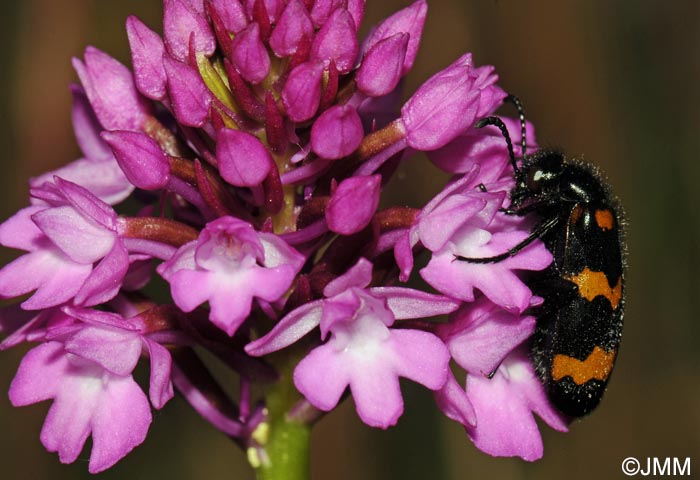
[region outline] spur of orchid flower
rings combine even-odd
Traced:
[[[436,407],[463,426],[476,447],[489,454],[536,460],[544,450],[534,414],[554,429],[566,431],[568,421],[550,405],[525,353],[536,323],[528,308],[541,302],[523,281],[523,272],[544,270],[553,259],[539,240],[505,261],[489,264],[455,262],[454,257],[489,257],[521,242],[530,232],[531,218],[500,215],[514,183],[506,146],[497,127],[474,128],[478,120],[495,112],[506,97],[492,66],[477,66],[467,53],[427,80],[402,104],[401,84],[416,59],[428,6],[419,0],[378,23],[363,40],[358,39],[365,0],[163,0],[162,35],[131,15],[126,21],[132,69],[92,46],[73,64],[80,82],[72,87],[74,130],[83,158],[31,179],[29,205],[0,225],[0,245],[21,251],[18,257],[0,270],[0,297],[17,300],[0,312],[3,350],[28,341],[35,345],[23,358],[8,393],[14,407],[52,400],[39,439],[65,463],[74,462],[91,436],[90,473],[107,470],[145,440],[155,409],[161,409],[178,391],[203,418],[244,450],[259,479],[308,478],[310,428],[343,400],[352,400],[361,422],[384,429],[397,423],[404,407],[398,378],[404,377],[434,392]],[[401,162],[425,161],[419,152],[454,177],[422,209],[382,203],[384,188]],[[236,398],[225,394],[199,353],[207,350],[239,376]],[[150,381],[142,386],[131,375],[140,360],[149,365]],[[420,275],[424,289],[410,288],[404,282]],[[424,268],[413,269],[418,254],[429,258]],[[505,118],[512,135],[519,131],[519,121]]]

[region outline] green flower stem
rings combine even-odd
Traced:
[[[249,450],[249,460],[255,469],[258,480],[310,480],[310,455],[311,425],[299,420],[290,418],[288,414],[292,408],[301,398],[292,381],[293,362],[289,362],[287,367],[282,373],[281,379],[266,394],[268,415],[267,419],[256,431],[253,437],[260,445],[255,453]]]

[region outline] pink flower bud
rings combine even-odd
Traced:
[[[123,129],[128,130],[139,130],[151,114],[150,104],[136,90],[132,74],[125,66],[105,53],[93,47],[88,47],[85,52],[85,64],[78,59],[73,59],[73,65],[79,77],[95,113],[103,127],[109,130]]]
[[[167,155],[163,152],[157,142],[144,133],[124,131],[113,131],[111,132],[103,132],[101,136],[110,146],[121,168],[130,182],[139,188],[147,190],[154,190],[162,188],[169,182],[169,163]]]
[[[330,230],[343,235],[350,235],[360,231],[369,224],[378,206],[381,187],[381,174],[371,176],[361,176],[349,177],[341,182],[333,194],[325,212],[326,219]]]
[[[225,28],[229,32],[238,33],[246,27],[248,23],[248,19],[245,12],[244,8],[239,0],[207,0],[207,8],[214,12]]]
[[[427,12],[427,4],[425,0],[418,0],[410,6],[399,11],[386,19],[380,24],[374,28],[362,46],[362,51],[367,52],[377,43],[398,33],[409,33],[409,40],[402,70],[402,76],[411,69],[417,53],[419,46]]]
[[[127,18],[126,26],[130,46],[136,86],[141,93],[151,99],[160,100],[166,96],[166,84],[167,80],[163,64],[164,44],[160,36],[148,27],[136,17],[132,15]]]
[[[313,24],[309,15],[301,0],[290,0],[283,12],[278,23],[275,27],[270,38],[270,45],[273,51],[277,56],[282,57],[289,56],[296,52],[298,45],[305,37],[311,39],[314,35],[314,29]]]
[[[270,69],[270,60],[265,46],[260,38],[260,30],[257,23],[251,23],[242,31],[236,35],[232,43],[231,52],[231,59],[233,64],[244,79],[254,84],[258,84],[264,80],[268,74]]]
[[[313,151],[321,157],[329,159],[337,159],[349,155],[358,148],[364,135],[361,119],[354,107],[347,105],[340,106],[336,105],[325,111],[315,122],[311,131],[311,143]]]
[[[188,2],[184,0],[164,0],[163,28],[166,47],[172,56],[181,61],[187,60],[190,55],[190,38],[194,33],[194,51],[209,56],[216,50],[216,39],[212,30],[202,11],[201,13]]]
[[[175,116],[182,123],[188,126],[198,127],[204,124],[209,114],[209,108],[212,100],[212,96],[197,70],[189,65],[178,61],[167,55],[163,59],[168,82],[168,89]]]
[[[357,73],[356,80],[358,88],[365,94],[376,97],[386,95],[395,89],[401,77],[409,39],[409,34],[403,33],[396,34],[377,43],[367,52]]]
[[[220,172],[223,178],[232,185],[250,187],[260,185],[268,175],[274,164],[270,154],[258,138],[246,132],[224,128],[218,132],[216,154],[218,159]]]
[[[305,62],[298,66],[291,72],[282,92],[282,98],[286,111],[288,117],[295,122],[300,122],[308,120],[314,116],[318,108],[321,95],[321,83],[323,72],[323,64],[319,62]]]
[[[311,51],[311,58],[322,61],[327,65],[334,60],[337,70],[341,73],[348,73],[354,65],[357,55],[358,47],[356,27],[353,18],[347,10],[340,8],[334,11],[318,32],[312,44]]]

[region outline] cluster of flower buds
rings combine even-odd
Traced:
[[[25,355],[8,393],[15,407],[53,399],[40,441],[63,462],[74,462],[91,435],[90,472],[104,471],[145,440],[154,409],[163,407],[177,389],[201,416],[246,449],[254,465],[269,462],[266,439],[276,415],[288,422],[311,423],[350,395],[362,422],[383,429],[395,424],[404,410],[398,377],[407,378],[433,391],[436,404],[448,417],[462,424],[473,443],[488,454],[536,459],[542,455],[542,442],[533,413],[557,430],[566,430],[566,420],[551,407],[528,359],[526,344],[536,325],[526,309],[541,302],[523,281],[521,272],[546,269],[553,258],[539,240],[502,262],[483,264],[455,261],[455,256],[486,257],[505,252],[529,235],[531,220],[501,213],[514,183],[505,143],[497,127],[474,128],[477,120],[494,112],[506,97],[491,66],[476,67],[468,53],[424,82],[403,105],[399,88],[416,57],[427,10],[426,0],[419,0],[381,22],[360,42],[357,34],[364,12],[364,0],[164,0],[162,37],[134,16],[126,21],[133,71],[93,46],[73,62],[81,84],[72,88],[74,130],[84,158],[30,180],[30,204],[0,225],[0,245],[25,251],[0,271],[0,297],[22,299],[1,311],[2,350],[26,341],[38,344]],[[415,161],[419,151],[454,178],[421,209],[380,204],[383,189],[401,162]],[[204,348],[240,377],[236,398],[228,396],[197,353]],[[148,396],[131,376],[140,358],[150,365]],[[277,385],[285,382],[297,388],[284,402],[271,401]],[[418,274],[430,292],[401,286]],[[414,272],[414,256],[424,252],[430,259]],[[512,135],[519,136],[519,121],[505,118]]]

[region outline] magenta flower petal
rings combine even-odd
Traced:
[[[49,208],[36,213],[32,217],[37,226],[66,254],[73,260],[83,264],[92,263],[102,258],[112,250],[116,240],[116,233],[107,229],[86,217],[72,207],[66,206],[65,207]]]
[[[355,26],[358,30],[362,23],[364,15],[365,7],[366,0],[347,0],[347,9],[354,21]]]
[[[454,254],[447,252],[438,255],[434,255],[428,265],[420,271],[421,276],[432,286],[444,294],[469,302],[474,300],[474,288],[478,288],[492,301],[508,311],[521,313],[529,307],[532,294],[531,290],[505,265],[494,266],[489,264],[477,264],[455,261]]]
[[[454,300],[441,295],[436,295],[409,288],[397,287],[374,287],[369,290],[374,297],[385,299],[389,308],[396,319],[409,319],[424,318],[451,313],[459,307],[460,302]]]
[[[33,215],[45,209],[45,207],[33,206],[22,209],[11,217],[0,224],[0,244],[6,247],[31,251],[41,247],[42,241],[43,233],[32,220]]]
[[[163,41],[159,35],[134,16],[127,17],[126,26],[130,47],[136,87],[145,96],[154,100],[160,100],[165,97],[167,80],[163,64],[163,57],[165,50]]]
[[[128,197],[134,191],[134,185],[130,183],[119,165],[110,152],[108,159],[97,161],[86,158],[77,160],[57,169],[30,179],[30,187],[35,188],[40,188],[47,183],[53,183],[55,177],[59,177],[65,180],[81,185],[101,200],[111,205],[119,203]]]
[[[356,26],[352,17],[348,11],[342,8],[338,8],[331,15],[317,33],[312,44],[311,51],[311,59],[322,61],[327,66],[333,61],[339,73],[348,73],[354,65],[358,50],[358,43],[357,39]]]
[[[446,382],[449,369],[449,355],[442,341],[434,335],[424,331],[405,329],[397,329],[392,331],[391,339],[392,345],[391,349],[397,358],[396,371],[400,376],[414,381],[432,390],[440,389]]]
[[[378,206],[381,182],[381,175],[363,177],[351,177],[342,181],[331,197],[325,212],[327,222],[330,230],[343,235],[350,235],[360,231],[370,223]]]
[[[464,389],[459,384],[452,373],[448,371],[448,378],[444,386],[435,392],[435,400],[438,407],[447,417],[465,426],[474,426],[476,422],[476,413]]]
[[[349,372],[345,371],[341,361],[332,347],[328,346],[322,346],[313,350],[303,359],[299,363],[294,371],[294,382],[297,389],[309,399],[313,405],[324,411],[330,411],[335,407],[350,381]],[[323,365],[327,368],[318,369],[318,365]]]
[[[64,343],[66,351],[98,364],[106,370],[114,374],[123,376],[131,374],[139,359],[142,347],[138,333],[101,327],[86,326]]]
[[[76,84],[70,85],[73,101],[71,115],[75,137],[80,149],[88,160],[98,161],[112,158],[111,150],[101,138],[100,134],[102,127],[97,117],[83,88]]]
[[[173,385],[171,379],[172,359],[170,353],[167,348],[158,343],[146,338],[144,342],[148,350],[150,362],[150,374],[149,395],[152,405],[157,409],[161,409],[174,395]]]
[[[270,37],[270,46],[275,54],[279,57],[289,56],[295,53],[297,48],[304,38],[311,39],[314,35],[314,27],[308,12],[300,0],[290,0],[287,4],[278,22],[275,26]]]
[[[292,70],[285,84],[281,95],[288,117],[295,122],[302,122],[308,120],[314,116],[319,106],[321,95],[321,82],[324,68],[322,63],[313,61],[301,64]]]
[[[257,23],[251,23],[242,31],[235,36],[231,48],[231,59],[233,64],[244,79],[253,84],[257,84],[263,81],[268,75],[270,68],[270,60],[265,46],[260,38],[260,29]]]
[[[129,264],[129,258],[127,250],[121,242],[117,242],[112,249],[100,262],[92,271],[81,287],[79,291],[75,296],[75,303],[78,305],[91,306],[109,301],[117,295],[128,270]]]
[[[224,128],[218,132],[216,151],[221,175],[229,183],[236,186],[256,186],[261,184],[273,167],[273,161],[269,152],[258,138],[246,132]]]
[[[140,188],[147,190],[154,190],[162,188],[169,182],[170,169],[168,157],[155,140],[142,132],[116,131],[102,133],[102,138],[109,144],[113,151],[117,161],[131,183]]]
[[[85,51],[85,63],[75,58],[73,64],[97,117],[104,128],[111,130],[121,129],[126,130],[140,130],[151,115],[151,107],[136,89],[131,72],[122,64],[105,53],[93,47],[88,47]]]
[[[555,412],[548,402],[541,383],[534,373],[531,363],[525,352],[521,350],[503,363],[494,377],[489,379],[481,375],[468,375],[467,380],[467,394],[476,411],[476,427],[467,427],[467,432],[477,448],[494,456],[518,456],[530,462],[541,458],[543,451],[542,439],[532,413],[536,412],[552,427],[561,431],[566,431],[566,423],[561,415]]]
[[[13,406],[25,406],[53,398],[61,386],[61,377],[67,368],[68,364],[63,354],[63,346],[58,342],[49,342],[38,346],[26,353],[12,382],[9,392],[9,397]]]
[[[404,58],[402,60],[401,76],[405,74],[411,69],[418,51],[428,7],[426,0],[418,0],[411,5],[395,13],[374,28],[362,46],[362,50],[365,54],[377,44],[382,41],[401,33],[405,33],[409,35],[409,39]]]
[[[60,178],[56,178],[54,182],[57,189],[52,192],[44,192],[47,193],[55,193],[61,196],[53,203],[59,206],[66,202],[80,214],[85,217],[86,221],[92,221],[100,225],[106,230],[116,231],[117,215],[111,206],[100,200],[83,187]],[[32,195],[42,193],[35,190]]]
[[[342,275],[334,279],[326,285],[323,292],[326,297],[333,297],[341,294],[353,287],[363,288],[370,284],[372,277],[373,264],[363,257],[362,257]]]
[[[469,373],[487,375],[494,371],[508,354],[533,334],[535,327],[535,318],[531,316],[520,316],[501,309],[483,297],[467,307],[462,309],[452,316],[448,324],[441,324],[438,330],[438,334],[446,343],[454,360]]]
[[[328,20],[331,14],[338,8],[342,6],[343,2],[342,0],[314,0],[310,13],[312,19],[316,28],[321,28]]]
[[[430,250],[435,251],[442,249],[449,240],[469,221],[479,225],[487,224],[495,215],[505,196],[505,192],[483,194],[475,192],[461,195],[454,195],[447,198],[428,214],[421,217],[418,224],[418,232],[422,243]]]
[[[285,348],[303,337],[320,324],[322,313],[322,301],[319,300],[302,305],[282,318],[268,334],[246,345],[245,349],[248,354],[254,356],[261,356]]]
[[[181,61],[188,61],[190,54],[190,37],[194,35],[194,52],[210,56],[216,50],[216,40],[213,32],[205,16],[185,0],[164,0],[163,28],[166,48],[172,56]]]
[[[336,105],[323,112],[314,123],[311,132],[311,143],[313,151],[321,157],[329,159],[338,159],[349,155],[358,148],[364,135],[362,122],[355,108],[349,105]]]
[[[365,368],[365,375],[359,375],[351,380],[350,387],[358,415],[366,425],[385,429],[396,424],[403,411],[404,404],[401,394],[398,376],[394,372],[358,362],[353,367],[357,370]]]
[[[409,39],[409,35],[405,33],[398,33],[392,36],[382,40],[371,47],[364,57],[356,75],[356,80],[359,90],[370,96],[378,97],[391,93],[396,87],[401,77]]]
[[[178,120],[185,125],[195,127],[201,127],[208,117],[212,99],[212,95],[202,79],[197,69],[189,65],[173,59],[166,55],[163,59],[168,82],[168,89],[174,112]],[[169,0],[174,2],[179,0]]]
[[[15,297],[37,290],[30,298],[22,303],[22,307],[27,310],[38,310],[62,304],[75,296],[92,270],[92,265],[77,264],[64,255],[57,249],[33,252],[22,256],[0,269],[0,294],[5,298]]]
[[[91,425],[93,444],[88,470],[92,473],[98,473],[109,468],[145,440],[152,418],[151,410],[146,397],[136,382],[130,377],[111,378],[104,389],[92,417]]]

